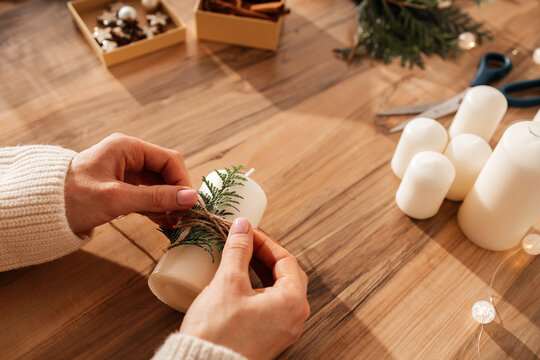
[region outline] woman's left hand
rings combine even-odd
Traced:
[[[191,188],[191,183],[181,154],[175,151],[163,148],[138,139],[120,134],[113,134],[92,147],[79,153],[73,160],[66,176],[65,195],[66,215],[71,229],[76,233],[84,233],[121,215],[137,212],[165,213],[173,211],[190,209],[197,201],[197,192]],[[170,226],[178,220],[173,217],[156,221],[163,226]]]

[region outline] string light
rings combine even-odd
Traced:
[[[478,337],[477,346],[478,358],[481,360],[480,349],[480,341],[484,328],[484,324],[491,323],[494,319],[496,314],[496,310],[493,303],[493,297],[492,295],[494,279],[503,264],[511,257],[516,254],[522,249],[527,253],[531,255],[536,255],[540,254],[540,235],[536,234],[528,234],[523,238],[521,247],[519,247],[501,261],[497,267],[491,279],[489,290],[489,301],[483,300],[477,301],[472,308],[472,318],[482,325]]]

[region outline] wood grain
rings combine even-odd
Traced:
[[[446,201],[436,217],[419,222],[406,217],[395,207],[394,196],[399,183],[388,166],[399,135],[386,132],[404,118],[377,118],[374,114],[385,108],[441,99],[464,89],[472,79],[479,59],[485,51],[499,51],[511,56],[515,69],[495,87],[507,82],[540,77],[540,69],[532,63],[532,51],[540,45],[540,8],[534,0],[502,0],[477,8],[471,0],[458,2],[493,31],[497,40],[461,55],[457,60],[427,59],[425,70],[380,64],[366,57],[353,65],[335,59],[330,49],[347,45],[354,30],[354,4],[349,1],[289,1],[293,13],[287,16],[278,53],[195,41],[191,1],[170,1],[190,28],[187,42],[109,69],[103,68],[71,20],[64,0],[32,0],[10,2],[0,7],[0,144],[48,143],[83,150],[116,130],[183,152],[195,186],[211,170],[236,163],[256,168],[253,178],[265,189],[270,203],[260,226],[295,254],[311,279],[308,295],[312,311],[302,338],[281,355],[282,359],[475,359],[478,327],[469,314],[474,301],[485,299],[493,271],[507,253],[494,253],[477,248],[462,235],[454,218],[460,204]],[[130,214],[98,229],[95,239],[78,252],[51,263],[0,274],[0,345],[3,359],[149,358],[166,336],[180,326],[181,315],[161,304],[148,290],[146,280],[167,242],[147,218]],[[504,265],[494,285],[499,319],[486,327],[481,342],[482,359],[534,359],[540,357],[540,259],[521,253]],[[510,109],[494,137],[494,146],[509,123],[533,117],[537,109]],[[448,126],[452,116],[440,120]],[[531,231],[540,232],[540,221]]]

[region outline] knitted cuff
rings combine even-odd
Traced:
[[[79,237],[72,232],[67,221],[65,212],[64,189],[66,175],[72,159],[78,153],[57,146],[31,145],[24,146],[0,148],[0,271],[10,270],[19,267],[42,263],[61,257],[81,247],[89,239],[90,235]]]
[[[158,351],[157,351],[152,360],[233,360],[247,360],[246,358],[235,352],[225,347],[217,345],[190,335],[178,333],[173,333],[168,338]]]

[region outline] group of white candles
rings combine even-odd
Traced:
[[[456,114],[448,131],[437,121],[427,118],[414,119],[405,127],[391,162],[392,171],[402,180],[396,194],[397,205],[408,216],[418,219],[428,219],[436,214],[445,198],[463,202],[458,212],[458,223],[465,235],[474,243],[489,250],[506,250],[517,245],[522,237],[540,216],[540,122],[537,115],[534,121],[520,121],[508,127],[493,152],[489,143],[507,109],[507,101],[501,92],[489,86],[477,86],[469,90]]]

